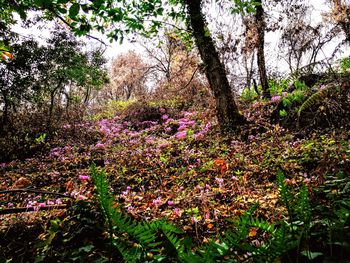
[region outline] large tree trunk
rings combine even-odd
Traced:
[[[216,108],[218,121],[222,132],[228,132],[237,129],[239,125],[245,122],[245,120],[238,110],[233,98],[232,92],[226,74],[225,68],[220,60],[213,41],[211,35],[210,35],[206,26],[204,17],[201,11],[201,0],[187,0],[185,1],[187,8],[191,26],[197,47],[198,47],[200,55],[205,65],[205,72],[210,86],[213,92],[216,102]]]
[[[259,3],[256,8],[255,20],[257,27],[257,35],[258,39],[257,44],[257,61],[259,73],[260,81],[262,87],[263,93],[263,97],[265,98],[269,98],[271,97],[269,87],[268,80],[266,72],[265,58],[264,51],[264,45],[265,29],[264,12],[262,4],[262,0],[258,0],[257,3]]]

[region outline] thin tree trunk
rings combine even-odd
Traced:
[[[212,38],[207,29],[204,17],[201,11],[201,0],[187,0],[185,1],[187,8],[191,26],[197,47],[198,47],[200,55],[205,65],[205,72],[210,86],[214,94],[216,102],[216,109],[218,121],[222,132],[228,132],[236,129],[245,122],[244,117],[240,114],[234,101],[231,89],[226,74],[225,67],[221,62],[213,41]]]
[[[0,131],[5,131],[6,129],[6,127],[9,123],[9,110],[10,102],[8,98],[8,93],[6,92],[2,92],[3,99],[4,105],[3,109],[2,116]]]
[[[52,119],[54,106],[55,91],[57,90],[52,91],[54,92],[50,92],[50,102],[49,113],[49,117],[47,122],[47,126],[48,130],[51,130]]]
[[[258,0],[257,3],[259,3],[256,8],[256,12],[255,16],[257,28],[258,43],[257,50],[257,61],[259,73],[260,81],[262,87],[263,93],[263,97],[265,98],[269,98],[271,97],[269,87],[268,80],[266,72],[266,68],[264,50],[265,25],[264,16],[264,12],[262,4],[262,0]]]

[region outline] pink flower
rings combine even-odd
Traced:
[[[57,199],[55,202],[56,205],[61,205],[62,203],[61,199]]]
[[[196,122],[194,121],[189,121],[185,124],[192,126],[196,124]]]
[[[83,181],[87,181],[90,180],[90,177],[87,175],[79,175],[79,179]]]
[[[217,183],[222,184],[224,181],[222,178],[216,178]]]
[[[43,202],[38,204],[40,208],[41,207],[46,207],[46,204],[47,203]]]
[[[256,102],[252,105],[254,109],[255,108],[256,108],[260,106],[262,104],[260,102]]]
[[[277,95],[276,95],[272,97],[271,100],[273,102],[279,102],[281,100],[281,96]]]
[[[305,178],[304,181],[305,184],[308,184],[312,181],[308,178]]]
[[[172,128],[170,127],[166,127],[165,130],[166,133],[170,133],[172,130]]]
[[[174,204],[174,202],[170,200],[167,202],[169,206],[173,206]]]
[[[160,205],[161,203],[161,202],[160,198],[156,198],[158,199],[153,200],[153,204],[156,205]]]
[[[254,138],[254,136],[253,135],[249,135],[248,138],[248,140],[253,140]]]
[[[160,107],[159,112],[163,114],[164,113],[166,112],[166,109],[162,108],[161,109]]]
[[[48,173],[48,176],[52,177],[55,178],[53,177],[58,177],[59,176],[59,172],[55,171]]]
[[[197,223],[198,221],[199,220],[195,217],[191,217],[192,224],[193,223]]]
[[[164,116],[163,114],[162,118],[161,116],[162,120],[167,121],[165,120],[169,119],[169,116],[165,114]]]
[[[194,138],[196,140],[203,140],[205,136],[203,132],[200,132],[196,134],[195,133]]]
[[[182,140],[186,138],[187,136],[187,131],[179,131],[181,132],[177,132],[175,135],[175,138],[179,140]]]
[[[195,112],[184,112],[184,115],[182,115],[186,118],[189,118],[195,115],[197,113]]]
[[[110,130],[106,127],[104,126],[100,128],[100,132],[104,135],[107,136],[110,132]]]
[[[179,208],[175,208],[173,212],[175,214],[173,215],[180,216],[181,216],[181,213]]]
[[[186,129],[186,128],[185,124],[181,124],[178,128],[177,130],[180,131],[182,131]]]
[[[55,203],[53,201],[49,200],[47,201],[47,205],[54,205]]]
[[[8,204],[8,208],[10,208],[14,207],[14,204],[10,202]]]
[[[98,143],[95,145],[95,149],[104,149],[105,147],[105,145],[101,143]]]

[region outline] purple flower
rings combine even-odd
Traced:
[[[173,206],[174,204],[174,202],[170,200],[167,202],[169,206]]]
[[[162,120],[167,121],[165,120],[169,119],[169,116],[165,114],[164,116],[163,114],[162,118],[161,116]]]

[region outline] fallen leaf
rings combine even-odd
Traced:
[[[257,231],[256,228],[251,228],[249,234],[248,235],[249,237],[253,237],[257,235]]]

